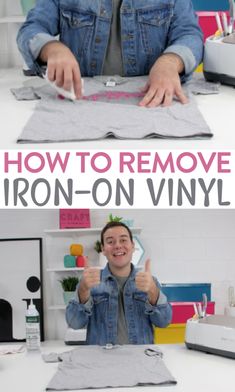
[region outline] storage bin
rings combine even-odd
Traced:
[[[218,29],[215,17],[215,11],[198,11],[197,13],[198,17],[198,21],[201,28],[203,32],[205,42],[206,38],[210,36],[215,34],[215,33]],[[221,11],[219,11],[218,13],[220,16],[220,20],[221,18]],[[229,11],[225,12],[227,16],[227,21],[228,19],[228,12]],[[221,23],[223,27],[222,20],[221,22]]]
[[[162,285],[161,283],[163,293],[166,295],[169,302],[177,302],[175,301],[184,302],[196,302],[194,301],[200,302],[202,299],[202,295],[204,292],[207,296],[208,301],[211,301],[211,284],[209,283],[163,283]]]
[[[177,323],[186,323],[188,319],[193,317],[194,313],[194,306],[192,305],[196,302],[171,302],[172,308],[172,324]],[[208,302],[207,307],[206,313],[209,314],[214,314],[215,312],[215,302]]]
[[[204,11],[210,11],[227,10],[229,6],[228,4],[228,0],[192,0],[193,5],[195,10]]]
[[[165,328],[161,328],[155,327],[154,332],[154,343],[157,344],[170,344],[183,343],[185,340],[185,333],[186,323],[180,323],[176,324],[171,324],[167,327]]]

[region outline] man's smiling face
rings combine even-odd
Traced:
[[[110,269],[117,272],[122,271],[130,269],[130,264],[132,259],[132,255],[134,250],[134,243],[131,241],[130,236],[126,228],[121,226],[112,227],[105,231],[103,238],[104,244],[102,248],[104,255],[108,258]]]

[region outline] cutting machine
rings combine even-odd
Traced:
[[[203,351],[210,353],[232,358],[235,358],[235,317],[228,316],[222,315],[208,315],[201,318],[193,318],[188,320],[186,324],[185,344],[189,349],[193,349]]]

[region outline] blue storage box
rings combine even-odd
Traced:
[[[167,296],[168,301],[177,302],[177,301],[194,302],[202,301],[202,295],[204,292],[207,296],[208,301],[211,301],[211,284],[209,283],[163,283],[161,284],[163,293]]]
[[[229,9],[229,4],[228,0],[192,0],[193,5],[195,10],[198,11],[224,11]]]

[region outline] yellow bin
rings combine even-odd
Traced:
[[[204,72],[203,71],[203,63],[202,63],[200,64],[199,64],[197,68],[196,67],[195,72],[200,73]]]
[[[154,332],[154,343],[157,344],[166,344],[183,343],[185,340],[185,332],[186,324],[184,323],[178,323],[176,324],[171,324],[167,327],[165,328],[161,328],[155,327]]]

